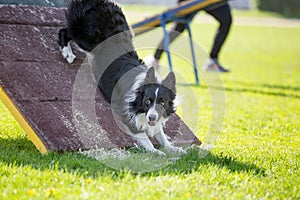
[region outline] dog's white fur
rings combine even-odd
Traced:
[[[67,63],[73,63],[73,62],[76,57],[73,52],[69,41],[67,46],[62,48],[61,51],[62,56],[69,62]]]

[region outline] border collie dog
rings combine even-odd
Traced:
[[[148,137],[155,137],[159,143],[168,151],[185,152],[181,148],[172,146],[164,132],[163,127],[169,116],[175,112],[174,100],[176,96],[175,78],[174,72],[170,72],[165,79],[161,81],[156,75],[153,66],[149,69],[138,57],[137,53],[133,49],[131,30],[121,9],[114,1],[106,0],[72,0],[66,13],[67,23],[67,27],[59,30],[59,43],[62,54],[67,61],[71,63],[75,58],[70,45],[71,39],[92,58],[91,64],[97,78],[97,72],[101,71],[100,76],[98,72],[98,85],[106,101],[110,103],[114,112],[118,117],[117,124],[141,146],[150,151],[155,152],[161,155],[165,155],[165,153],[155,148]],[[129,49],[111,61],[107,66],[103,66],[103,61],[108,57],[112,57],[116,49]],[[100,50],[95,51],[99,45],[101,46]],[[115,39],[109,40],[117,35],[120,35]],[[101,45],[108,40],[107,45]]]

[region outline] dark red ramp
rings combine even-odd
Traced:
[[[16,119],[29,137],[39,150],[44,153],[50,150],[65,151],[72,151],[80,149],[123,147],[133,146],[133,140],[120,130],[114,121],[109,104],[105,102],[98,90],[91,97],[83,96],[78,99],[74,97],[73,88],[78,70],[84,59],[84,54],[75,51],[77,58],[73,64],[68,64],[61,56],[57,42],[57,34],[59,29],[65,25],[64,10],[58,8],[0,5],[0,87],[0,98]],[[170,136],[173,143],[178,146],[194,144],[202,144],[178,116],[173,115],[167,123],[165,129],[166,134]],[[86,88],[96,88],[88,72],[85,80],[82,80]],[[87,115],[76,114],[76,109],[81,108],[86,111]],[[91,103],[96,106],[90,108]],[[74,110],[74,105],[78,106]]]

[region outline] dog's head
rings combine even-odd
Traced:
[[[170,72],[164,80],[160,84],[155,76],[155,72],[153,67],[148,70],[144,83],[138,88],[135,101],[134,102],[134,106],[136,110],[136,114],[140,114],[144,113],[146,118],[147,123],[151,126],[155,126],[162,118],[165,119],[173,113],[175,112],[174,102],[176,95],[176,90],[175,86],[176,82],[175,76],[173,72]]]

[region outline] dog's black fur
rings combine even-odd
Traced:
[[[117,4],[109,0],[72,0],[66,13],[67,23],[67,27],[59,30],[59,44],[62,50],[67,47],[70,48],[69,43],[72,39],[78,46],[89,53],[93,54],[94,58],[92,64],[95,71],[100,68],[105,68],[99,79],[98,85],[105,99],[110,103],[117,114],[121,117],[121,121],[126,125],[125,131],[138,141],[143,146],[147,149],[153,151],[157,151],[150,142],[149,137],[147,140],[134,137],[137,135],[143,136],[146,134],[149,136],[155,136],[158,141],[168,149],[175,150],[179,149],[171,146],[163,132],[162,127],[169,116],[175,112],[174,103],[176,95],[174,72],[170,72],[166,79],[161,82],[157,80],[153,68],[148,69],[139,58],[133,47],[131,30],[121,9]],[[109,66],[102,66],[102,60],[97,58],[98,55],[93,52],[97,46],[108,39],[116,36],[120,35],[117,39],[110,43],[115,49],[122,48],[129,50],[113,60]],[[106,49],[100,49],[101,57],[104,58],[115,52],[106,51]]]
[[[72,0],[70,4],[66,13],[66,18],[68,23],[66,29],[61,29],[59,35],[61,47],[66,46],[68,41],[73,40],[83,49],[87,51],[91,51],[99,44],[105,40],[119,33],[125,32],[130,30],[129,26],[123,13],[121,9],[117,4],[112,1],[108,0]],[[127,42],[131,43],[132,35],[128,35],[128,40]]]

